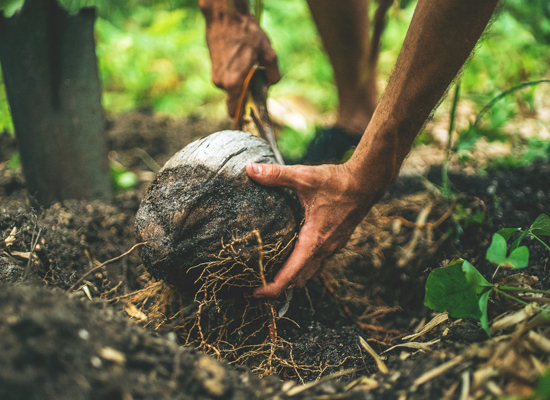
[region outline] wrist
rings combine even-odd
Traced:
[[[226,21],[226,20],[234,18],[240,19],[244,16],[250,16],[250,11],[248,3],[246,0],[198,0],[199,7],[205,18],[207,26],[213,23]]]
[[[350,159],[345,165],[349,168],[351,174],[356,177],[365,190],[372,191],[385,190],[397,177],[401,163],[398,162],[398,146],[396,134],[392,131],[388,131],[371,134],[366,131],[359,145]]]

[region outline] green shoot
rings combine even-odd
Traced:
[[[495,233],[490,246],[487,251],[486,256],[487,260],[497,264],[499,267],[520,268],[524,268],[528,265],[529,257],[529,249],[525,246],[518,247],[511,251],[509,256],[507,256],[507,244],[505,238],[498,233]]]
[[[126,170],[126,168],[119,163],[111,161],[110,165],[111,179],[112,185],[116,192],[120,192],[128,190],[132,188],[137,184],[139,180],[136,174],[130,171]]]
[[[448,165],[453,152],[452,147],[452,133],[454,130],[456,111],[460,94],[460,81],[458,81],[456,85],[450,115],[450,120],[448,132],[448,137],[446,149],[446,153],[445,158],[442,164],[442,195],[447,198],[451,196],[450,183],[448,176]]]

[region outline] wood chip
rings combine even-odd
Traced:
[[[440,339],[435,339],[431,341],[423,343],[419,342],[412,342],[400,344],[394,346],[387,349],[381,353],[379,354],[381,355],[386,353],[396,348],[400,348],[404,347],[407,348],[424,350],[429,348],[432,345],[436,343],[440,342]]]
[[[364,376],[361,377],[351,382],[345,387],[344,392],[346,392],[352,389],[365,391],[369,391],[375,389],[379,387],[379,383],[374,379]]]
[[[378,367],[378,368],[382,373],[387,374],[389,371],[387,367],[384,362],[383,362],[379,356],[366,341],[360,335],[359,337],[360,343],[362,348],[364,349],[373,357]]]
[[[304,391],[309,389],[322,383],[339,377],[347,374],[356,372],[356,368],[351,368],[353,369],[348,369],[342,370],[324,377],[316,381],[313,381],[300,386],[296,386],[287,391],[286,394],[289,398],[303,392]]]
[[[124,353],[121,352],[110,347],[103,347],[99,352],[99,356],[104,359],[120,365],[123,365],[126,361],[126,357],[125,357]]]
[[[32,256],[32,260],[35,262],[33,263],[39,263],[39,258],[32,252],[23,252],[12,250],[10,250],[9,253],[10,255],[21,258],[29,260]]]
[[[464,360],[464,356],[456,356],[455,358],[425,373],[418,378],[412,383],[416,386],[421,385],[434,378],[446,372],[446,371],[459,364]]]
[[[483,368],[479,369],[473,373],[473,384],[474,388],[478,388],[491,378],[496,377],[498,374],[496,369],[490,366]]]
[[[544,353],[550,354],[550,340],[532,330],[528,332],[527,336],[529,340],[533,343],[533,345],[541,351],[546,352]]]
[[[92,299],[91,293],[87,285],[83,285],[85,286],[81,286],[83,287],[81,288],[88,298],[89,300],[93,300]]]
[[[410,335],[403,337],[402,340],[413,340],[425,334],[437,326],[446,321],[450,318],[449,317],[447,313],[442,313],[437,315],[434,318],[428,322],[420,332]]]
[[[16,239],[15,235],[17,234],[17,227],[13,227],[13,228],[8,236],[4,241],[4,245],[7,247],[9,247],[14,243]]]
[[[461,391],[460,400],[469,400],[470,386],[470,375],[468,371],[464,371],[462,374],[462,387]]]
[[[145,321],[147,320],[147,316],[141,311],[132,303],[128,303],[124,306],[124,310],[130,317],[138,319],[140,321]]]
[[[495,396],[499,398],[501,398],[504,394],[504,392],[502,390],[494,381],[490,380],[488,381],[487,381],[485,385],[490,392]]]
[[[504,314],[498,317],[493,323],[491,328],[492,332],[495,332],[508,329],[516,326],[537,313],[532,305],[528,305],[522,309],[508,314]]]

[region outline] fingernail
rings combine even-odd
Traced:
[[[254,173],[254,174],[259,175],[262,173],[262,168],[260,164],[252,163],[252,169]]]

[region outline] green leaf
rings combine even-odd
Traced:
[[[530,228],[530,232],[534,235],[539,236],[550,236],[550,218],[549,216],[545,214],[540,214],[531,226]]]
[[[513,234],[521,230],[518,228],[503,228],[496,233],[500,235],[505,239],[506,243],[507,242]]]
[[[512,251],[511,255],[500,265],[518,269],[520,268],[524,268],[528,265],[529,259],[529,249],[525,246],[521,246]]]
[[[479,305],[479,299],[482,294],[490,289],[492,286],[469,262],[462,260],[455,260],[446,267],[442,268],[438,268],[431,272],[427,279],[425,299],[424,304],[431,309],[441,312],[448,312],[451,317],[460,318],[480,318],[482,314]]]
[[[129,189],[136,185],[138,182],[138,178],[136,174],[130,171],[126,171],[116,177],[116,184],[118,188],[125,189]]]
[[[498,233],[494,234],[491,244],[488,249],[486,255],[486,259],[491,262],[495,263],[500,266],[512,268],[524,268],[528,265],[529,257],[529,249],[525,246],[517,247],[522,238],[526,235],[526,231],[515,241],[513,243],[511,247],[511,253],[509,257],[507,257],[507,247],[505,238]]]
[[[547,369],[540,377],[537,382],[535,389],[535,397],[533,398],[540,399],[546,399],[550,398],[550,369]]]
[[[507,251],[507,247],[506,240],[499,233],[495,233],[492,240],[491,244],[488,249],[486,255],[486,259],[491,262],[495,263],[499,265],[506,260]]]
[[[488,335],[490,339],[491,333],[489,328],[488,313],[488,302],[489,296],[492,291],[493,290],[487,290],[480,296],[479,301],[479,308],[481,312],[480,322],[482,327]]]

